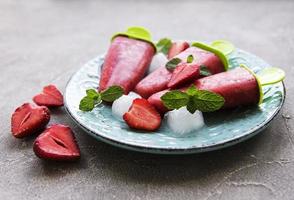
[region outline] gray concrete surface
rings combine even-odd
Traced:
[[[294,1],[175,1],[159,1],[127,0],[123,1],[59,0],[0,0],[0,161],[0,199],[204,199],[208,200],[215,199],[227,200],[232,199],[252,200],[259,199],[294,199],[294,127],[293,123],[294,107],[293,101],[294,93],[293,82],[294,64]],[[51,123],[59,122],[70,125],[75,131],[82,153],[82,159],[75,163],[52,163],[43,161],[34,156],[32,149],[33,137],[21,140],[13,138],[10,133],[10,115],[17,106],[27,101],[45,85],[49,83],[55,84],[64,90],[67,80],[81,65],[97,55],[104,52],[109,43],[109,38],[113,33],[131,25],[140,25],[148,27],[157,39],[163,36],[207,41],[222,38],[230,40],[237,46],[263,58],[273,65],[283,68],[287,73],[287,100],[281,112],[266,130],[257,136],[241,144],[222,150],[198,155],[180,156],[161,156],[136,153],[116,148],[93,139],[75,125],[65,113],[63,109],[53,111]]]

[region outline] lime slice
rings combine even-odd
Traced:
[[[256,75],[258,78],[262,86],[267,85],[268,85],[276,83],[284,80],[285,76],[285,72],[281,69],[279,68],[271,67],[269,68],[265,68]]]
[[[257,82],[259,90],[259,100],[258,105],[260,105],[263,101],[263,96],[264,96],[261,82],[260,81],[258,76],[257,78],[257,75],[248,67],[243,64],[241,64],[240,67],[243,67],[245,69],[254,76]]]
[[[137,38],[140,38],[141,39],[150,41],[151,40],[151,36],[149,32],[145,28],[141,27],[129,27],[126,32],[129,36],[133,36]]]
[[[119,32],[113,35],[111,39],[112,41],[115,37],[120,36],[126,36],[130,38],[142,40],[147,42],[151,44],[155,49],[156,51],[156,47],[152,41],[151,35],[149,31],[143,27],[135,26],[133,27],[129,27],[126,32]]]
[[[229,70],[228,69],[229,64],[228,60],[226,56],[223,52],[218,49],[213,47],[213,46],[200,42],[195,42],[191,44],[193,45],[191,46],[194,46],[207,51],[214,53],[222,62],[224,66],[225,71]]]
[[[263,91],[262,86],[268,85],[272,84],[277,83],[284,80],[285,76],[285,72],[281,69],[273,67],[271,67],[265,68],[256,74],[251,69],[246,66],[242,64],[241,67],[242,67],[249,71],[255,78],[258,84],[260,96],[259,103],[260,105],[263,101]]]
[[[228,41],[222,40],[216,40],[212,42],[211,45],[213,47],[217,49],[223,53],[223,54],[227,55],[234,51],[235,48],[233,44]]]

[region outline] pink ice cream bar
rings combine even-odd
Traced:
[[[116,36],[113,40],[108,51],[103,65],[99,87],[99,91],[104,90],[111,86],[116,85],[120,86],[124,89],[124,93],[126,94],[133,90],[137,84],[143,77],[148,68],[149,65],[155,52],[154,46],[148,42],[141,40],[131,38],[124,36]]]
[[[206,90],[214,92],[224,97],[225,101],[224,108],[231,108],[239,106],[250,105],[254,105],[258,104],[260,97],[260,92],[258,83],[254,75],[246,69],[242,67],[239,67],[234,69],[199,79],[194,82],[195,86],[200,90]],[[147,99],[152,105],[156,107],[158,111],[162,112],[166,112],[167,110],[161,101],[160,97],[169,90],[165,90],[154,94]],[[179,90],[186,90],[183,88]]]

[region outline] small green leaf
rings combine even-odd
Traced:
[[[190,96],[192,96],[197,95],[198,91],[199,90],[195,87],[194,83],[193,85],[189,87],[186,91],[186,93]]]
[[[161,39],[160,39],[156,45],[157,51],[157,52],[161,52],[165,54],[166,55],[167,55],[169,50],[172,45],[172,41],[168,38],[163,38]]]
[[[189,98],[189,101],[187,105],[187,110],[192,114],[194,114],[197,109],[197,107],[194,100],[193,96]]]
[[[119,86],[112,86],[102,92],[101,93],[101,99],[104,101],[108,102],[112,102],[122,96],[124,92],[123,88]]]
[[[179,58],[174,58],[170,60],[166,63],[166,68],[171,71],[174,70],[181,61],[181,59]]]
[[[204,76],[208,76],[212,75],[208,68],[206,67],[208,66],[202,65],[200,67],[200,75]]]
[[[187,58],[187,63],[192,63],[194,59],[193,55],[189,55]]]
[[[86,90],[86,92],[87,96],[97,101],[100,101],[101,100],[101,96],[100,93],[99,93],[94,89],[90,89]]]
[[[162,96],[161,95],[161,99],[164,105],[169,109],[178,109],[184,106],[186,106],[189,100],[189,96],[185,93],[178,90],[174,90],[166,93]]]
[[[209,91],[203,90],[198,90],[197,95],[190,97],[197,108],[199,110],[203,112],[212,112],[218,110],[223,106],[225,101],[223,97],[220,95]]]
[[[79,108],[82,111],[89,111],[93,110],[93,109],[95,106],[95,100],[92,98],[88,96],[86,96],[80,101]]]

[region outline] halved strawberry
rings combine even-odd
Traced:
[[[172,74],[172,76],[167,86],[169,87],[167,88],[176,88],[196,79],[200,76],[200,66],[196,64],[181,63],[175,68]]]
[[[177,55],[189,47],[189,43],[188,43],[184,41],[176,41],[178,42],[173,42],[171,47],[168,52],[168,59],[170,59]]]
[[[60,91],[55,87],[57,86],[52,85],[48,85],[43,88],[43,92],[33,97],[33,101],[38,105],[41,105],[49,107],[53,107],[62,106],[63,104],[63,96]]]
[[[37,156],[41,158],[52,160],[75,160],[79,158],[80,156],[80,151],[75,139],[75,138],[71,129],[67,126],[59,124],[57,124],[49,127],[41,134],[37,137],[34,143],[33,148],[34,151]]]
[[[134,100],[133,101],[132,105],[130,108],[128,112],[123,115],[123,118],[128,125],[130,127],[136,129],[142,130],[153,131],[159,128],[161,123],[161,117],[160,115],[152,105],[145,99],[138,98]]]
[[[21,138],[26,136],[37,132],[38,131],[43,129],[48,123],[50,119],[50,112],[48,108],[44,106],[35,106],[31,104],[27,103],[26,103],[19,107],[18,107],[12,115],[11,120],[11,131],[13,135],[17,138]]]

